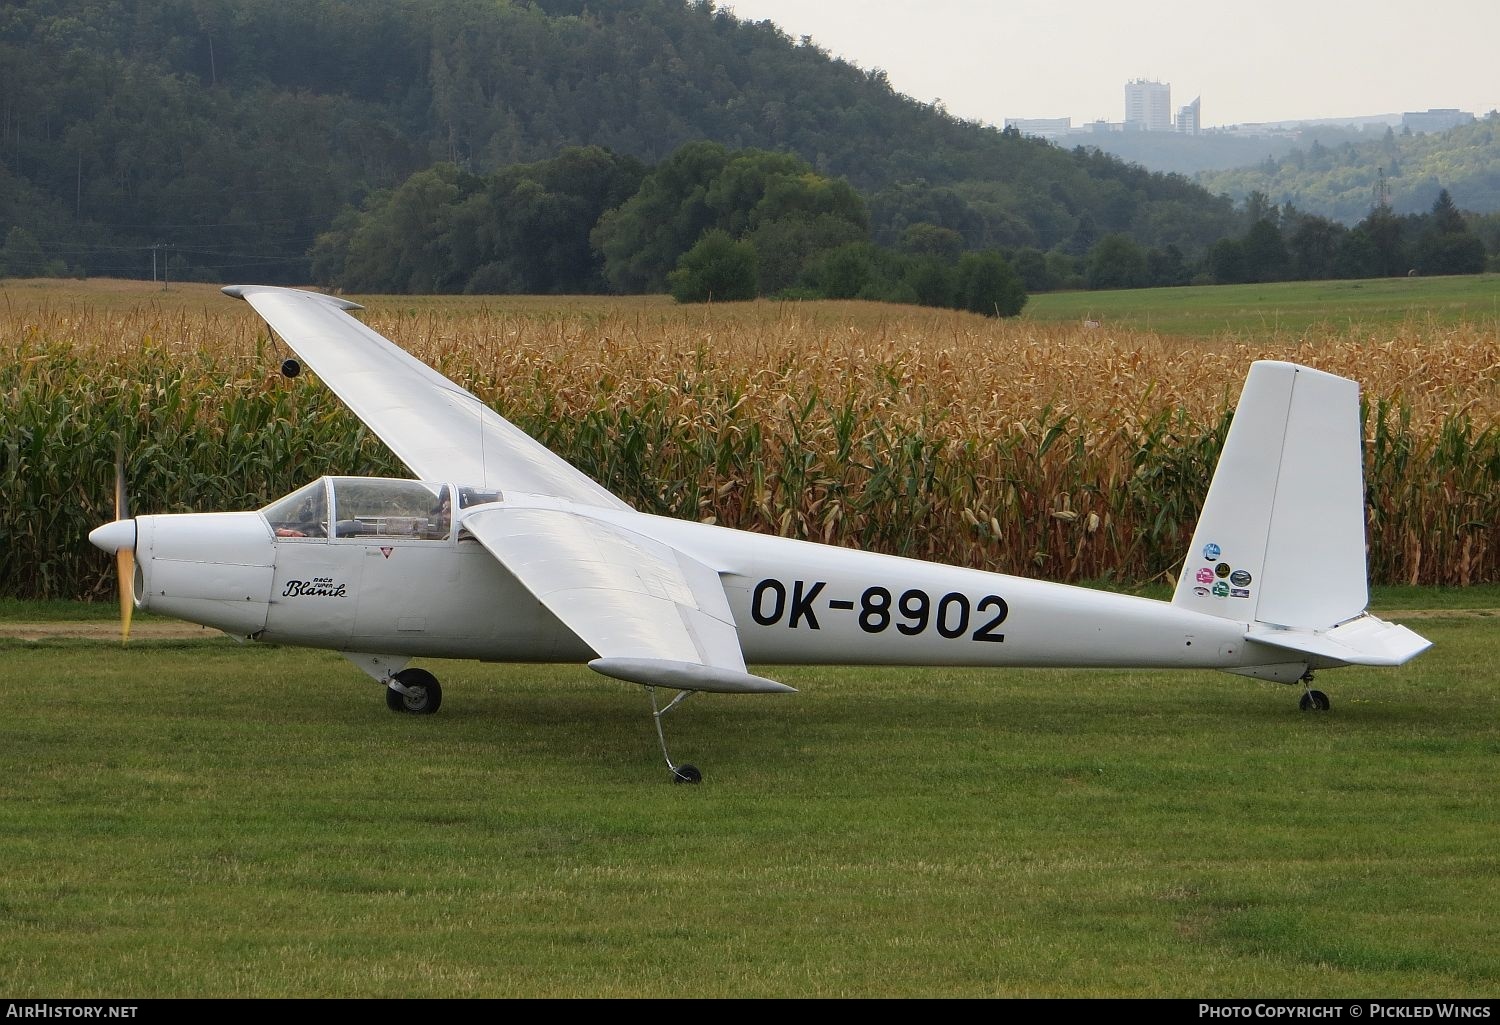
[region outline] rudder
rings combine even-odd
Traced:
[[[1286,362],[1258,361],[1250,369],[1172,600],[1174,604],[1223,618],[1320,631],[1361,614],[1368,603],[1362,449],[1357,382]]]

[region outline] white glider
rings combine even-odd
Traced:
[[[392,710],[423,714],[438,710],[442,689],[429,671],[405,666],[416,656],[519,662],[583,661],[601,674],[647,686],[663,754],[675,781],[699,781],[698,769],[671,761],[661,717],[693,691],[768,693],[793,689],[747,671],[746,663],[1186,668],[1213,669],[1303,686],[1302,709],[1327,710],[1328,698],[1310,687],[1313,670],[1349,665],[1399,666],[1430,646],[1421,636],[1368,614],[1358,386],[1352,381],[1285,362],[1253,363],[1172,600],[1163,602],[640,514],[447,379],[349,315],[358,305],[330,296],[270,286],[230,286],[223,291],[246,301],[413,472],[415,480],[326,476],[256,512],[127,517],[120,503],[116,520],[91,532],[90,540],[122,561],[122,603],[218,628],[240,638],[339,650],[385,687]],[[655,703],[657,685],[680,691],[664,709]]]

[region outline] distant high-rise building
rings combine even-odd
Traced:
[[[1407,112],[1402,115],[1403,128],[1415,133],[1443,132],[1475,121],[1474,115],[1455,108],[1435,108],[1422,112]]]
[[[1126,130],[1150,131],[1171,131],[1173,127],[1170,96],[1170,84],[1141,79],[1128,82],[1125,87],[1126,108],[1125,125]]]
[[[1180,108],[1177,115],[1176,126],[1177,132],[1185,134],[1198,135],[1201,131],[1201,97],[1196,97],[1192,102]]]

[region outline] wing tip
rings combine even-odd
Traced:
[[[601,657],[588,662],[589,667],[602,675],[646,686],[663,686],[684,690],[697,690],[724,693],[796,693],[795,688],[741,671],[703,664],[651,658],[617,657]]]
[[[222,293],[233,298],[249,301],[251,295],[268,292],[290,294],[304,296],[323,302],[345,311],[364,310],[362,305],[340,297],[302,289],[293,289],[276,286],[256,285],[228,285],[221,288]]]

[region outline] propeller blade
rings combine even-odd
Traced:
[[[133,547],[122,546],[116,550],[116,558],[121,616],[121,636],[122,644],[128,643],[133,610],[133,588],[135,564]],[[122,435],[117,441],[115,471],[114,515],[116,521],[129,520],[128,501],[126,493],[124,440]]]
[[[133,611],[133,587],[135,562],[133,549],[121,547],[116,553],[119,595],[121,614],[121,644],[128,643]]]

